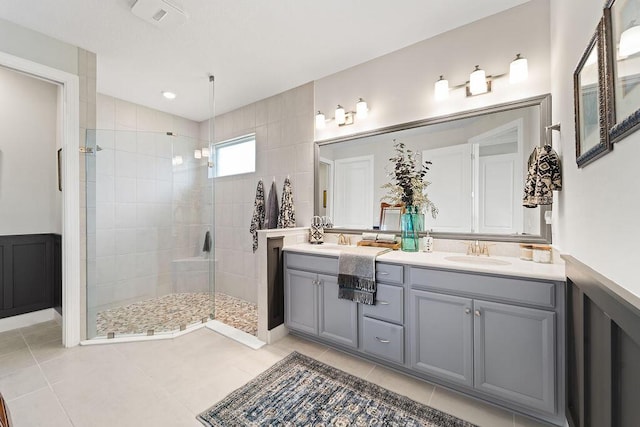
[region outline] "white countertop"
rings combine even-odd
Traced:
[[[488,259],[509,262],[505,265],[483,264],[479,263],[452,261],[446,257],[461,257],[465,258],[463,253],[443,252],[405,252],[398,250],[388,252],[378,256],[377,261],[428,267],[443,268],[450,270],[485,273],[510,276],[562,281],[566,281],[564,261],[551,264],[536,263],[513,257],[492,256]],[[338,257],[343,248],[354,248],[354,246],[342,246],[335,244],[328,244],[316,245],[308,243],[303,243],[284,247],[284,250],[310,254]]]

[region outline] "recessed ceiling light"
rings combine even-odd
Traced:
[[[167,91],[163,91],[162,94],[164,97],[171,100],[176,98],[176,94],[172,92]]]

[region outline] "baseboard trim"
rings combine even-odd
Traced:
[[[53,320],[59,321],[63,318],[52,308],[37,311],[0,319],[0,332],[31,326],[36,324]]]
[[[216,320],[210,320],[206,325],[207,329],[210,329],[249,347],[256,350],[267,344],[255,336],[234,328]]]

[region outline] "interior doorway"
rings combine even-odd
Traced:
[[[45,80],[56,85],[57,103],[56,121],[61,150],[59,154],[62,167],[58,174],[63,187],[61,205],[61,237],[60,247],[62,255],[61,261],[62,293],[61,297],[62,313],[62,343],[67,347],[76,346],[80,341],[80,208],[79,175],[79,79],[77,75],[0,51],[0,66],[38,79]],[[56,149],[56,157],[50,160],[56,165],[58,153]],[[31,147],[22,147],[26,152],[30,152]],[[30,164],[26,163],[23,167],[28,168]]]

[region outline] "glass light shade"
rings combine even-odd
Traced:
[[[524,81],[528,78],[528,62],[526,58],[522,58],[518,53],[516,57],[511,63],[510,68],[509,79],[510,83],[518,83]]]
[[[318,111],[315,117],[315,125],[316,129],[322,129],[326,127],[326,121],[325,116],[322,112]]]
[[[344,109],[342,106],[338,105],[335,111],[335,119],[338,125],[342,125],[345,124],[346,120],[346,114]]]
[[[368,106],[366,101],[365,101],[361,98],[360,97],[356,104],[356,114],[359,119],[367,118],[368,114]]]
[[[435,83],[434,88],[435,100],[441,100],[445,99],[449,97],[449,84],[448,80],[444,79],[442,74],[437,82]]]
[[[174,166],[180,165],[183,163],[183,159],[182,156],[178,155],[176,155],[175,157],[174,155],[172,162]]]
[[[201,150],[202,157],[209,158],[210,156],[210,151],[209,147],[203,147]]]
[[[469,89],[472,95],[482,94],[487,92],[488,88],[487,87],[486,74],[484,70],[479,68],[476,64],[475,70],[470,74],[470,82]]]
[[[200,149],[196,149],[195,151],[194,149],[194,158],[197,159],[201,159],[202,157],[202,151]]]
[[[627,57],[636,53],[640,52],[640,25],[634,25],[623,32],[620,37],[619,45],[618,49],[618,53],[620,57]]]

